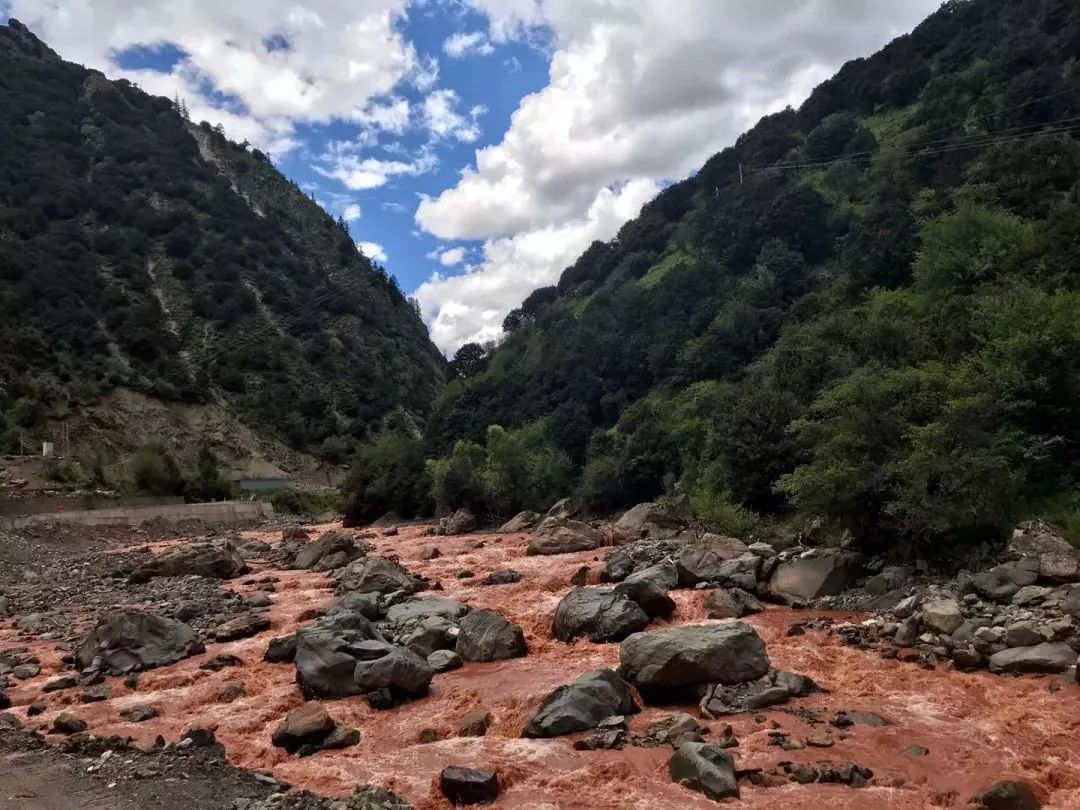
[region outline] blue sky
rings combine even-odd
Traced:
[[[183,96],[195,119],[221,123],[229,136],[270,151],[277,165],[335,215],[347,216],[355,240],[417,298],[435,343],[449,354],[467,340],[498,340],[504,315],[534,289],[552,283],[594,239],[609,240],[664,184],[683,178],[766,113],[798,103],[847,59],[871,53],[936,9],[937,0],[564,0],[190,0],[0,0],[0,15],[16,16],[66,58],[135,82],[151,93]]]

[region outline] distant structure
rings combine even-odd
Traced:
[[[264,491],[294,487],[294,482],[290,475],[271,463],[262,458],[252,458],[243,469],[235,471],[232,477],[233,483],[240,489],[246,491]]]

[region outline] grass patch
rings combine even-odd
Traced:
[[[651,267],[645,275],[639,279],[638,284],[647,289],[653,289],[658,286],[669,272],[683,262],[689,261],[690,257],[684,252],[679,249],[664,256],[661,260]]]

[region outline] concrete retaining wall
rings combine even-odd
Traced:
[[[112,509],[186,504],[183,497],[165,497],[137,496],[112,498],[90,495],[84,495],[75,497],[43,496],[5,500],[0,500],[0,517],[16,517],[72,511],[95,510],[105,508]]]
[[[254,500],[250,501],[227,501],[212,503],[169,505],[72,511],[16,517],[0,518],[0,528],[11,530],[34,524],[63,523],[73,523],[86,526],[113,525],[140,525],[149,521],[162,520],[172,523],[195,521],[210,525],[241,526],[273,518],[275,514],[270,503]]]

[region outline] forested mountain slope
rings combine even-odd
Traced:
[[[594,243],[552,288],[538,290],[506,319],[507,339],[487,358],[473,346],[453,366],[467,378],[451,383],[435,405],[426,444],[418,450],[400,437],[386,437],[362,458],[353,485],[370,500],[392,489],[398,502],[421,503],[421,495],[379,477],[392,444],[401,459],[444,458],[426,466],[443,503],[502,512],[574,491],[595,511],[620,508],[680,488],[691,494],[700,517],[735,532],[764,515],[818,514],[866,541],[919,543],[993,536],[1032,504],[1075,510],[1080,450],[1080,5],[1070,0],[951,0],[925,22],[872,57],[851,62],[799,107],[768,116],[689,179],[666,189],[608,244]]]
[[[0,453],[16,449],[19,435],[38,438],[45,420],[99,400],[112,389],[128,388],[168,401],[221,402],[252,426],[304,450],[339,449],[354,437],[365,437],[386,414],[399,409],[422,418],[442,383],[445,368],[417,313],[388,274],[359,253],[346,230],[276,170],[264,154],[233,143],[209,126],[186,121],[174,103],[62,60],[16,21],[0,29]]]

